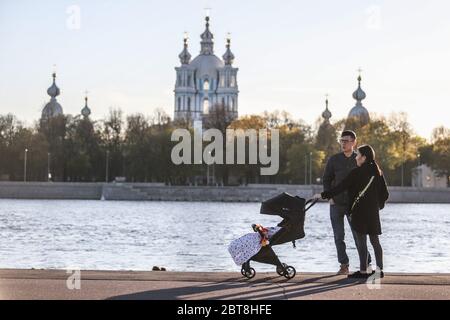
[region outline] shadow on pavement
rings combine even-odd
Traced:
[[[282,277],[267,278],[256,280],[240,280],[233,282],[228,281],[216,283],[211,283],[172,288],[158,289],[111,297],[107,300],[174,300],[181,299],[206,300],[210,299],[217,300],[223,299],[238,300],[249,300],[254,299],[258,300],[269,299],[278,300],[291,299],[340,289],[365,283],[364,281],[341,278],[334,281],[318,282],[322,280],[335,277],[335,275],[329,275],[313,278],[309,278],[303,281],[297,282],[290,282]]]

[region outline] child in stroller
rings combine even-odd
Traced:
[[[277,226],[265,228],[260,225],[251,225],[255,233],[249,233],[231,242],[228,249],[235,263],[241,266],[241,274],[247,278],[253,278],[256,273],[254,269],[250,267],[250,260],[257,262],[275,265],[278,274],[289,279],[293,278],[296,274],[296,269],[281,262],[273,250],[272,246],[289,242],[293,242],[295,248],[295,240],[305,237],[304,228],[304,224],[305,212],[317,202],[317,200],[306,200],[302,198],[284,193],[262,203],[260,214],[278,215],[284,219]],[[305,206],[312,201],[309,207],[305,209]]]

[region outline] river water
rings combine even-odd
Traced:
[[[280,221],[279,217],[259,215],[260,203],[153,202],[60,200],[16,200],[0,199],[0,268],[75,268],[97,270],[150,270],[154,265],[166,267],[169,271],[239,271],[240,267],[235,265],[226,248],[232,240],[252,231],[251,223],[259,223],[269,226],[275,225]],[[389,272],[450,272],[450,204],[388,204],[381,214],[383,233],[380,239],[384,250],[385,270]],[[273,248],[282,261],[295,266],[298,272],[337,272],[338,264],[327,204],[319,203],[308,212],[305,223],[306,238],[298,241],[296,250],[289,243]],[[346,242],[352,270],[359,266],[356,249],[348,225],[346,225]],[[254,263],[256,271],[273,271],[275,267]]]

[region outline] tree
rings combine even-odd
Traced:
[[[443,127],[439,127],[433,130],[432,141],[432,150],[433,156],[430,160],[431,167],[438,172],[439,175],[446,175],[447,185],[449,181],[450,169],[450,129]]]
[[[135,114],[127,117],[127,128],[125,132],[124,147],[126,173],[125,173],[128,179],[133,182],[137,181],[146,182],[150,176],[149,172],[150,168],[149,162],[150,158],[150,126],[148,121],[143,114]]]
[[[215,104],[207,115],[204,115],[203,124],[205,130],[210,129],[215,129],[219,130],[222,134],[223,140],[222,150],[222,154],[225,155],[226,153],[226,141],[225,139],[226,135],[226,131],[230,126],[234,119],[232,113],[228,111],[227,106],[220,104]],[[224,184],[228,184],[229,177],[230,173],[230,166],[225,164],[212,164],[212,174],[214,178],[213,181],[216,183]]]
[[[315,146],[317,150],[323,151],[325,156],[324,160],[326,161],[330,157],[340,151],[339,145],[337,140],[338,138],[337,132],[337,128],[328,121],[323,121],[319,126],[315,140]]]
[[[102,152],[100,148],[101,141],[98,133],[94,128],[94,124],[89,117],[83,117],[77,116],[70,121],[67,125],[67,132],[65,142],[65,153],[67,157],[66,164],[67,178],[71,181],[103,181],[104,174],[102,156]]]
[[[102,123],[101,131],[102,149],[105,155],[105,162],[108,161],[109,180],[112,178],[123,175],[124,170],[123,163],[124,165],[123,159],[122,146],[123,139],[122,135],[123,125],[123,111],[119,108],[111,109],[108,116]],[[108,154],[108,160],[106,158]]]
[[[48,143],[48,149],[46,153],[50,153],[52,158],[52,167],[53,179],[57,181],[66,181],[67,177],[66,166],[66,156],[64,148],[66,133],[67,123],[71,121],[71,116],[61,115],[48,118],[42,118],[39,123],[37,131],[45,137]]]

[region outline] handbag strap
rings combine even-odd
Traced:
[[[372,183],[375,177],[376,176],[372,176],[370,179],[369,183],[366,186],[362,191],[361,190],[353,203],[352,208],[351,206],[351,211],[353,210],[356,205],[365,194]]]

